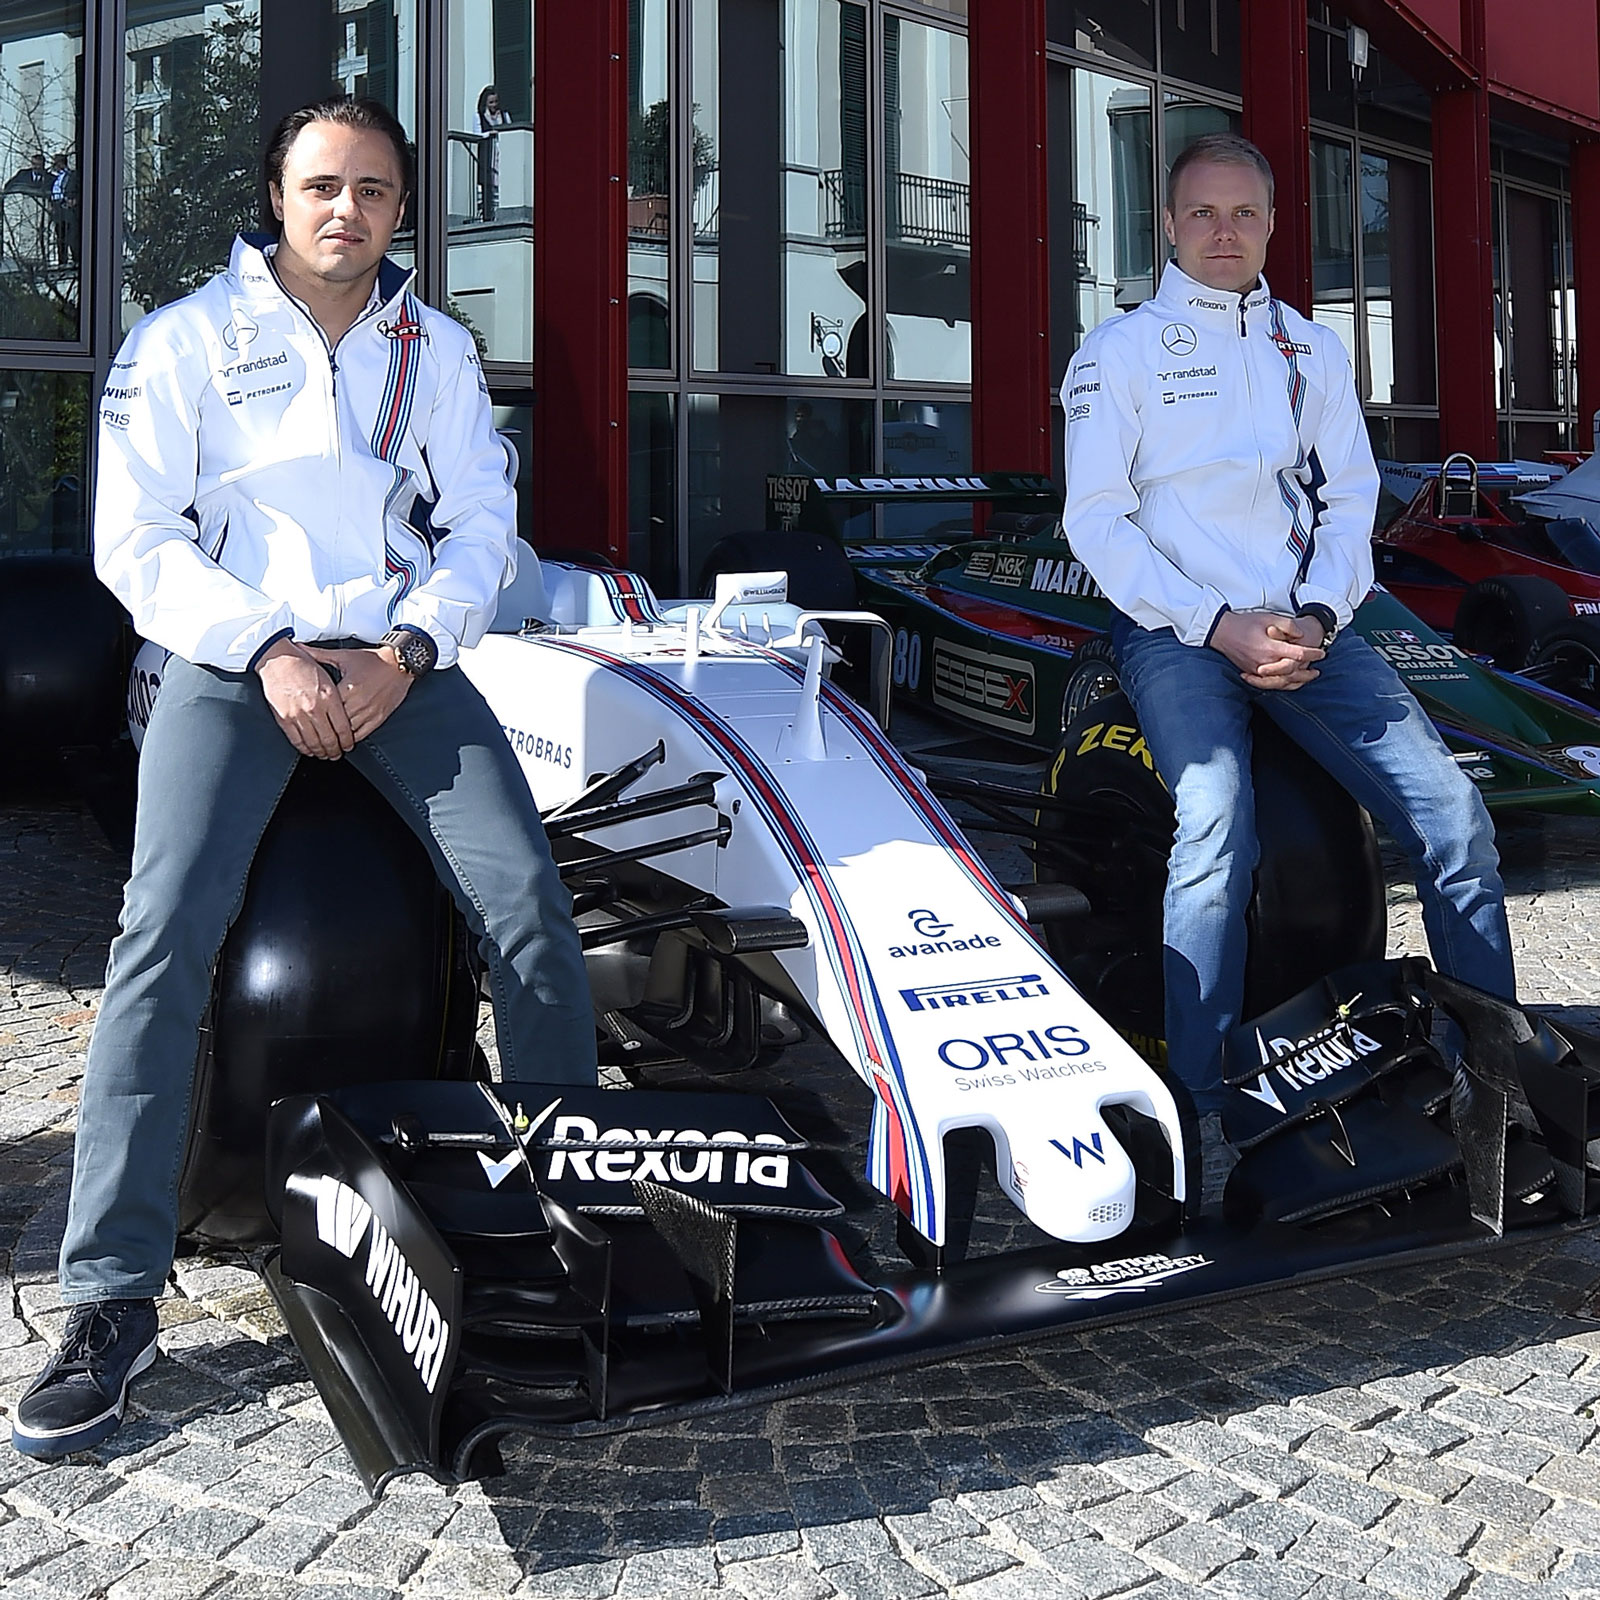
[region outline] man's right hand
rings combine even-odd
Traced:
[[[1316,665],[1325,655],[1320,643],[1321,627],[1314,619],[1298,619],[1275,613],[1225,611],[1217,622],[1209,644],[1237,666],[1246,685],[1260,689],[1295,690],[1318,676]]]
[[[271,645],[255,666],[267,703],[284,734],[300,754],[322,760],[337,760],[354,747],[356,739],[338,689],[325,667],[291,639],[284,638]]]

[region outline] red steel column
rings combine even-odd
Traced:
[[[1480,459],[1494,460],[1500,455],[1494,359],[1492,216],[1484,0],[1462,0],[1462,52],[1474,72],[1472,85],[1436,91],[1432,100],[1434,262],[1441,453],[1466,451]]]
[[[1574,142],[1571,151],[1571,175],[1574,295],[1577,330],[1577,380],[1578,448],[1594,449],[1593,415],[1600,406],[1600,142]]]
[[[982,3],[969,8],[969,111],[972,171],[973,464],[976,469],[1051,471],[1050,406],[1048,211],[1046,180],[1047,85],[1045,0],[1013,0],[1008,4]]]
[[[569,1],[535,6],[534,385],[531,525],[535,542],[596,549],[621,564],[626,560],[627,457],[626,190],[626,0]]]
[[[1265,272],[1274,294],[1309,316],[1312,310],[1313,281],[1310,188],[1308,51],[1306,6],[1281,0],[1242,0],[1241,23],[1244,134],[1261,148],[1274,170],[1276,220]]]

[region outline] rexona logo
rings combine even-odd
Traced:
[[[1173,1278],[1212,1265],[1203,1253],[1173,1258],[1161,1253],[1060,1270],[1052,1280],[1035,1285],[1036,1292],[1059,1295],[1072,1300],[1091,1301],[1118,1294],[1140,1294]]]
[[[1382,1044],[1342,1020],[1298,1041],[1279,1037],[1268,1040],[1257,1030],[1257,1042],[1263,1069],[1255,1088],[1243,1087],[1242,1092],[1282,1113],[1285,1109],[1271,1079],[1273,1073],[1296,1092],[1311,1088],[1363,1057],[1379,1052]]]
[[[449,1345],[450,1327],[399,1247],[362,1195],[335,1177],[326,1174],[318,1179],[316,1215],[318,1239],[351,1260],[365,1237],[369,1243],[364,1282],[413,1363],[427,1393],[433,1393]]]
[[[551,1135],[555,1144],[648,1144],[656,1148],[576,1149],[549,1148],[547,1178],[553,1182],[565,1176],[581,1182],[621,1183],[648,1179],[664,1184],[729,1183],[783,1189],[789,1184],[789,1155],[759,1151],[754,1147],[786,1144],[779,1134],[756,1134],[753,1139],[740,1131],[724,1131],[709,1135],[697,1129],[661,1130],[615,1128],[600,1132],[595,1122],[578,1114],[556,1118]],[[728,1150],[708,1147],[740,1144],[752,1148]]]
[[[973,980],[901,989],[900,993],[908,1008],[915,1012],[990,1004],[1048,995],[1050,991],[1039,973],[997,979]]]

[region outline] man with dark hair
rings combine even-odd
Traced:
[[[96,1444],[119,1426],[130,1379],[156,1359],[156,1310],[175,1247],[177,1189],[209,977],[262,835],[299,759],[347,760],[427,838],[487,957],[503,1066],[509,1075],[592,1084],[596,1041],[579,939],[526,782],[493,714],[456,666],[458,650],[480,639],[515,568],[514,500],[471,335],[412,295],[411,278],[384,255],[408,201],[410,154],[401,128],[380,105],[336,100],[295,112],[269,140],[265,164],[279,238],[240,237],[228,269],[196,294],[147,316],[127,338],[101,398],[94,551],[99,574],[128,607],[140,632],[173,652],[143,745],[133,867],[82,1087],[70,1208],[61,1255],[61,1298],[71,1309],[59,1352],[17,1405],[12,1442],[26,1454],[55,1457]]]
[[[1168,1060],[1200,1113],[1206,1199],[1214,1199],[1232,1161],[1220,1128],[1222,1046],[1242,1007],[1246,909],[1258,854],[1250,776],[1251,710],[1267,713],[1384,824],[1411,858],[1433,955],[1442,972],[1511,998],[1514,976],[1492,827],[1481,799],[1399,677],[1349,625],[1373,580],[1370,539],[1379,483],[1348,361],[1337,336],[1272,298],[1261,275],[1273,222],[1271,170],[1257,147],[1234,135],[1205,135],[1173,164],[1163,225],[1175,253],[1151,302],[1092,331],[1065,375],[1067,538],[1119,612],[1111,634],[1145,739],[1178,810],[1163,917]]]

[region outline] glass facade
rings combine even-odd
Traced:
[[[629,559],[665,590],[690,588],[716,538],[763,525],[768,474],[958,473],[972,462],[972,177],[966,0],[628,0],[625,13]],[[88,399],[135,319],[206,281],[264,209],[258,166],[262,132],[293,106],[335,89],[375,96],[418,138],[419,187],[394,253],[418,269],[420,292],[473,330],[526,484],[531,478],[536,0],[31,0],[0,8],[0,549],[84,545]],[[1048,0],[1050,345],[1057,378],[1087,330],[1148,298],[1168,253],[1159,223],[1164,176],[1175,153],[1198,133],[1241,125],[1239,0]],[[1314,311],[1349,350],[1379,449],[1412,455],[1438,448],[1429,95],[1375,48],[1362,72],[1351,67],[1343,13],[1319,0],[1308,7]],[[1578,398],[1566,146],[1499,122],[1493,126],[1495,321],[1504,448],[1570,444]],[[924,532],[943,509],[860,513],[856,525],[894,535]]]

